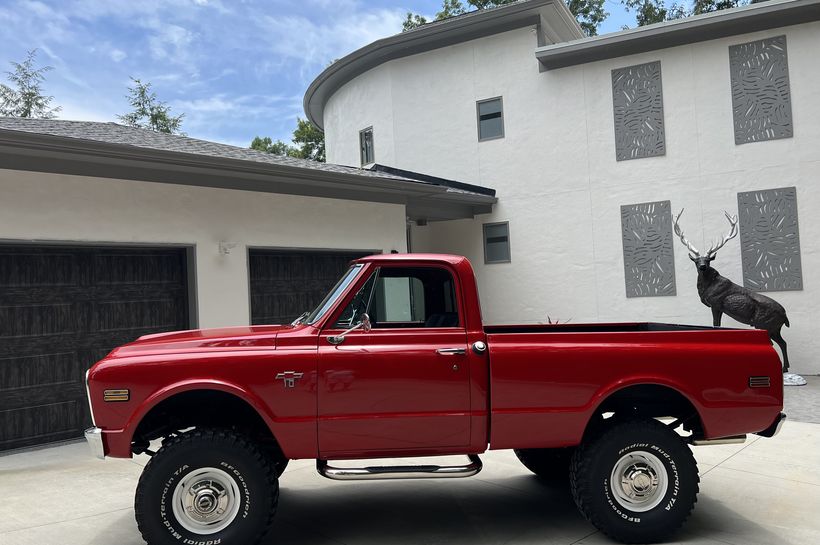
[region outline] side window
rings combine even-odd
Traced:
[[[361,167],[375,162],[374,156],[373,137],[373,127],[368,127],[368,128],[361,130],[359,134],[360,144],[360,151]]]
[[[478,141],[500,138],[504,137],[504,129],[502,99],[500,97],[477,102],[478,132]]]
[[[374,290],[369,312],[373,328],[455,327],[460,325],[454,281],[451,274],[444,269],[429,267],[425,268],[382,268]]]
[[[483,225],[484,251],[486,264],[499,263],[509,263],[511,259],[509,233],[509,222],[503,222],[501,223],[489,223]]]

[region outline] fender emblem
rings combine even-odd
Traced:
[[[275,378],[278,380],[283,380],[284,386],[286,388],[293,388],[295,385],[295,381],[303,377],[303,373],[299,372],[288,371],[278,373]]]

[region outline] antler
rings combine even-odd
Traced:
[[[717,251],[723,247],[728,241],[734,238],[738,235],[738,216],[731,216],[728,212],[724,211],[726,217],[730,224],[731,228],[729,234],[723,237],[721,241],[715,245],[714,243],[709,249],[706,256],[714,257]]]
[[[683,213],[685,209],[681,209],[680,213],[675,217],[674,222],[674,231],[676,235],[680,238],[682,243],[687,247],[691,258],[700,257],[699,251],[688,241],[678,223],[679,219]]]

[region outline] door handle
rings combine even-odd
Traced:
[[[441,355],[462,355],[466,354],[466,348],[441,348],[436,350],[437,353]]]

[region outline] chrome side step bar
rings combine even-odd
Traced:
[[[461,478],[473,476],[481,471],[483,465],[478,455],[468,455],[470,464],[458,466],[423,465],[393,466],[372,466],[360,468],[345,468],[329,466],[327,460],[316,460],[317,473],[329,479],[336,480],[375,480],[398,479],[447,478]]]

